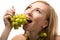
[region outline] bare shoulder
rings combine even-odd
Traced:
[[[19,34],[21,35],[18,35],[12,38],[12,40],[26,40],[26,38],[23,34]]]
[[[60,35],[56,35],[56,40],[60,40]]]

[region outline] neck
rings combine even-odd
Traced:
[[[29,32],[28,34],[29,36],[29,40],[37,40],[39,38],[39,34],[35,32]]]

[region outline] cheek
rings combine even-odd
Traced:
[[[33,14],[33,19],[37,21],[42,20],[43,19],[43,15],[35,14]]]
[[[35,13],[33,18],[35,19],[33,19],[38,26],[42,26],[44,22],[44,18],[43,15],[38,15],[36,14],[35,16]]]

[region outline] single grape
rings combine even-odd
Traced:
[[[18,26],[14,26],[14,28],[15,30],[19,28]]]
[[[43,33],[42,34],[41,32],[40,37],[43,37]]]
[[[18,16],[14,15],[13,18],[16,19],[17,17]]]
[[[28,23],[27,22],[27,20],[25,19],[23,19],[23,23],[22,24]]]
[[[13,17],[12,16],[11,20],[13,23],[15,21]]]
[[[20,19],[18,18],[15,19],[16,22],[20,22]]]
[[[44,37],[47,37],[47,34],[45,33],[43,33]]]
[[[20,23],[22,24],[23,20],[24,19],[20,19]]]

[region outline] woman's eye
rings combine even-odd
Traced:
[[[35,10],[39,13],[41,13],[41,11],[39,10]]]

